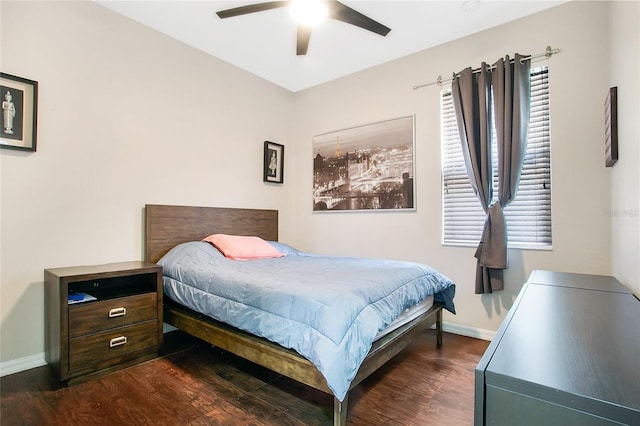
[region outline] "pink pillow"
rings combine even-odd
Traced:
[[[235,260],[246,260],[268,258],[277,258],[285,255],[270,244],[261,238],[254,236],[243,236],[220,234],[213,234],[202,240],[212,244],[227,258]]]

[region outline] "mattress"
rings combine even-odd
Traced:
[[[395,330],[412,321],[428,311],[433,306],[434,300],[434,296],[430,295],[417,304],[404,310],[398,317],[382,330],[377,333],[374,339],[374,341],[378,340]]]

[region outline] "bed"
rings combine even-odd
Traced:
[[[436,342],[439,346],[442,341],[442,310],[450,301],[437,300],[438,293],[434,302],[396,328],[380,333],[370,345],[370,349],[362,354],[363,359],[345,387],[338,390],[324,369],[309,360],[315,358],[302,356],[297,352],[265,338],[259,337],[199,312],[165,297],[164,304],[164,321],[179,329],[223,349],[283,375],[334,396],[334,425],[346,425],[348,398],[348,390],[354,387],[404,348],[416,337],[432,326],[436,327]],[[255,236],[278,245],[278,211],[271,210],[153,205],[145,205],[145,260],[155,263],[171,257],[176,248],[202,251],[209,243],[201,243],[202,239],[212,234],[221,234]],[[168,267],[163,278],[165,285],[173,286],[174,278]],[[173,287],[167,287],[169,293],[176,299]],[[446,309],[452,310],[452,302]]]

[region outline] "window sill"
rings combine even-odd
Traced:
[[[508,245],[508,249],[526,250],[539,251],[552,251],[554,246],[550,245],[534,245],[518,243],[513,243]],[[454,247],[458,247],[477,248],[479,242],[441,242],[442,246]]]

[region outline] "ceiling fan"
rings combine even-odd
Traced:
[[[383,36],[387,36],[391,29],[351,8],[336,0],[326,0],[327,12],[327,17],[353,25]],[[289,6],[292,0],[286,1],[274,1],[259,3],[223,10],[216,12],[218,16],[222,19]],[[307,25],[298,24],[297,33],[297,44],[296,55],[306,55],[311,35],[311,27]]]

